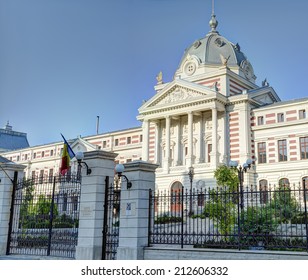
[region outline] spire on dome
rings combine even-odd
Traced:
[[[218,20],[217,22],[215,13],[214,9],[215,11],[214,6],[214,0],[212,0],[212,10],[211,21],[210,19],[209,24],[211,28],[211,32],[217,33],[216,28],[218,25]]]

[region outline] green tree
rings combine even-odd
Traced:
[[[218,229],[221,234],[226,235],[231,234],[237,221],[236,216],[237,218],[236,211],[238,195],[237,191],[239,182],[237,171],[226,166],[222,165],[215,170],[214,175],[216,179],[218,187],[209,191],[209,200],[205,203],[204,214],[213,220]]]
[[[29,219],[29,217],[31,214],[31,207],[33,204],[34,194],[34,190],[33,181],[31,180],[24,180],[23,183],[22,190],[18,190],[23,192],[23,196],[24,196],[20,209],[20,216],[19,218],[21,227],[23,227],[25,223],[26,224]]]
[[[276,229],[278,225],[275,219],[271,209],[268,205],[263,207],[257,206],[251,206],[247,207],[243,213],[242,217],[241,226],[241,231],[244,236],[246,241],[249,241],[250,244],[254,244],[251,242],[256,242],[261,241],[265,243],[270,242],[273,233]]]
[[[288,186],[286,186],[280,185],[277,190],[274,190],[273,200],[271,201],[270,205],[271,207],[274,211],[275,215],[280,221],[281,222],[286,223],[288,222],[295,217],[298,213],[299,204]]]

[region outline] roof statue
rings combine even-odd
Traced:
[[[156,77],[157,82],[158,84],[162,84],[163,82],[163,75],[161,70]]]
[[[269,83],[267,82],[267,78],[264,78],[266,79],[262,81],[262,85],[263,87],[268,86],[269,86]]]
[[[221,61],[224,66],[227,66],[228,62],[229,58],[230,60],[230,54],[227,58],[220,54]]]

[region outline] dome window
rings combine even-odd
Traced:
[[[221,47],[226,43],[219,37],[214,41],[215,43],[218,47]]]
[[[195,63],[189,62],[191,63],[188,63],[185,67],[185,72],[187,75],[191,75],[194,74],[194,73],[196,69],[196,67]]]
[[[201,44],[201,42],[199,40],[194,43],[194,48],[197,49]]]

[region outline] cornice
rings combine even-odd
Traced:
[[[227,104],[227,100],[222,98],[217,98],[217,96],[214,97],[209,99],[204,100],[198,100],[192,101],[188,103],[184,103],[175,105],[170,104],[170,106],[166,107],[152,109],[150,108],[141,112],[137,119],[140,120],[144,119],[144,117],[151,116],[151,115],[160,114],[172,111],[184,109],[187,111],[189,107],[193,113],[194,110],[195,112],[194,107],[198,106],[205,104],[216,103],[216,102],[224,106]],[[209,109],[213,108],[212,107],[212,106],[208,108]],[[206,109],[205,107],[204,110]]]

